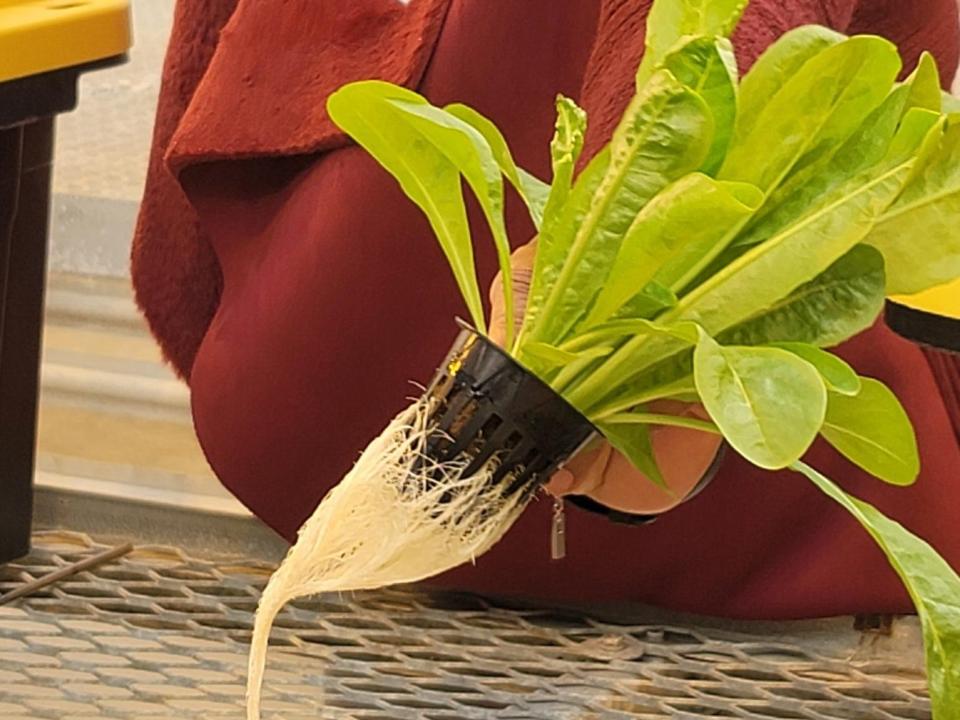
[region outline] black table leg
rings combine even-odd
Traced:
[[[29,549],[31,523],[40,357],[48,230],[54,118],[48,116],[17,127],[0,130],[0,287],[0,490],[0,562],[25,554]]]

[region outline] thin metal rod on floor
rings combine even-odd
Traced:
[[[16,599],[33,593],[64,578],[74,574],[97,566],[125,555],[132,551],[134,547],[130,542],[66,566],[46,575],[42,576],[15,589],[0,597],[0,605],[6,604]]]

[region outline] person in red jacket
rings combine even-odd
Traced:
[[[548,178],[555,94],[576,98],[590,116],[586,158],[604,145],[631,95],[650,0],[413,0],[408,6],[391,0],[293,0],[283,3],[180,0],[164,73],[151,166],[134,245],[133,274],[139,303],[171,363],[189,383],[199,442],[220,479],[253,512],[288,539],[410,393],[409,380],[427,381],[456,332],[451,319],[462,311],[458,293],[425,220],[385,172],[332,125],[324,110],[326,97],[345,82],[376,77],[415,88],[437,104],[464,101],[502,127],[521,166]],[[849,516],[795,474],[762,472],[729,452],[708,488],[648,526],[628,527],[591,512],[568,512],[568,556],[552,564],[546,552],[551,503],[535,503],[502,542],[477,562],[436,579],[463,589],[575,600],[636,600],[689,611],[736,617],[777,618],[911,610],[909,599],[878,549]],[[954,515],[960,500],[956,359],[930,361],[922,350],[879,325],[843,346],[840,353],[863,374],[881,378],[900,396],[916,426],[924,470],[911,488],[884,487],[820,444],[809,452],[813,464],[932,543],[955,566],[960,566],[960,528]],[[925,48],[936,56],[947,87],[960,54],[960,27],[954,0],[752,0],[733,39],[741,72],[781,33],[803,23],[821,23],[846,33],[879,33],[898,43],[908,72]],[[584,492],[605,503],[630,502],[632,510],[658,509],[655,498],[638,498],[615,465],[579,464],[553,482],[553,490]],[[470,206],[480,273],[489,282],[495,274],[495,258],[479,210]],[[534,235],[521,203],[511,196],[506,204],[509,235],[521,246]],[[684,439],[665,444],[705,463],[714,448],[693,452]],[[695,483],[702,466],[681,473],[687,485]]]

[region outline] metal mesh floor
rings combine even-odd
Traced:
[[[851,661],[785,633],[779,635],[669,622],[601,619],[570,611],[523,608],[466,595],[393,589],[345,596],[326,596],[294,603],[281,614],[274,630],[265,687],[264,718],[399,720],[659,718],[922,720],[931,717],[921,672],[904,657]],[[0,719],[79,720],[98,718],[242,718],[247,645],[255,603],[271,569],[260,562],[198,561],[171,547],[139,546],[122,560],[82,573],[0,609]],[[80,533],[38,533],[31,556],[0,568],[0,593],[105,548]]]

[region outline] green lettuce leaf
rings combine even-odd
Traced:
[[[886,259],[888,292],[892,294],[911,294],[952,280],[960,275],[960,158],[960,122],[949,124],[922,171],[912,181],[866,237],[866,241],[880,250]]]
[[[597,426],[606,440],[629,460],[633,466],[639,470],[652,482],[662,488],[668,487],[656,460],[651,439],[649,426],[642,424],[601,423]]]
[[[455,103],[445,106],[444,110],[455,117],[470,125],[481,134],[488,144],[503,174],[519,194],[526,205],[535,227],[540,230],[550,186],[515,164],[508,145],[497,127],[487,118],[472,108],[462,104]]]
[[[691,173],[668,186],[643,207],[626,232],[610,269],[608,278],[581,328],[588,328],[607,320],[623,305],[653,280],[668,289],[675,285],[689,267],[725,236],[732,227],[758,207],[763,195],[753,186],[717,181],[700,173]]]
[[[559,276],[575,238],[591,207],[592,200],[608,170],[610,159],[609,148],[604,148],[590,162],[578,177],[561,210],[542,229],[537,242],[537,249],[525,315],[519,338],[518,350],[522,357],[523,342],[529,339],[540,317],[543,307]]]
[[[879,252],[869,246],[857,245],[818,276],[751,318],[719,334],[716,339],[723,345],[764,345],[776,343],[804,343],[822,347],[833,346],[872,326],[881,311],[885,300],[883,259]],[[681,350],[673,356],[657,363],[622,385],[619,391],[596,410],[591,416],[600,417],[629,408],[652,397],[659,397],[661,389],[669,390],[692,372],[692,353],[688,350]],[[590,341],[610,344],[636,334],[650,334],[649,326],[627,321],[612,321],[599,326],[574,341],[579,347],[589,346]],[[677,343],[677,348],[683,348],[686,343]],[[653,324],[659,327],[678,327]]]
[[[924,53],[916,69],[905,82],[892,89],[884,100],[845,142],[823,152],[816,160],[789,174],[772,193],[733,244],[739,246],[760,242],[815,209],[826,196],[838,186],[884,160],[895,165],[909,156],[924,140],[924,134],[933,124],[939,114],[908,114],[911,109],[939,110],[939,87],[929,85],[938,82],[936,67],[929,55]],[[914,170],[923,169],[919,162]]]
[[[826,417],[821,432],[826,440],[845,457],[880,479],[895,485],[908,485],[914,482],[919,472],[920,462],[915,435],[909,417],[897,398],[887,386],[874,379],[862,378],[860,392],[851,396],[830,392]]]
[[[474,264],[473,251],[462,191],[460,169],[438,148],[408,123],[401,120],[403,113],[387,101],[392,98],[409,99],[409,90],[376,82],[362,82],[344,86],[328,97],[327,108],[332,120],[374,157],[399,183],[404,192],[425,214],[447,259],[467,306],[474,326],[482,332],[485,328],[485,319]]]
[[[405,123],[447,158],[460,172],[478,200],[490,228],[497,252],[502,278],[505,318],[515,318],[514,310],[511,253],[503,212],[504,204],[504,190],[500,166],[484,136],[471,125],[449,113],[428,103],[425,98],[409,91],[400,92],[387,83],[371,83],[362,90],[373,96],[381,94],[385,103],[384,109],[396,109],[392,116],[384,113],[383,122]],[[511,347],[515,330],[512,322],[506,324],[506,344]]]
[[[613,351],[613,345],[599,345],[593,344],[588,348],[581,351],[573,351],[540,342],[531,342],[524,345],[525,356],[537,359],[546,367],[556,367],[583,360],[601,357]]]
[[[663,310],[676,306],[678,298],[675,292],[670,288],[665,286],[656,279],[650,281],[615,313],[614,319],[650,318]]]
[[[827,47],[801,65],[772,97],[763,98],[764,106],[751,126],[739,126],[718,178],[752,183],[766,192],[772,190],[799,164],[806,164],[846,140],[886,97],[900,68],[900,60],[894,44],[876,36],[857,36]],[[745,105],[749,102],[746,88],[741,88],[740,101]]]
[[[820,25],[808,25],[789,30],[772,43],[758,58],[741,80],[739,90],[739,105],[736,123],[737,137],[747,137],[752,131],[762,111],[770,101],[799,70],[806,63],[825,49],[838,44],[847,38],[843,35]]]
[[[770,345],[795,354],[815,367],[820,374],[829,391],[844,396],[857,396],[861,391],[861,380],[851,366],[837,356],[809,343],[785,342],[778,342]]]
[[[771,304],[752,317],[722,333],[719,337],[724,344],[743,344],[758,345],[779,342],[793,342],[806,343],[821,347],[835,346],[872,326],[885,304],[885,278],[883,256],[872,247],[860,244],[855,246],[824,271],[783,298]]]
[[[659,0],[651,7],[646,23],[644,55],[636,75],[636,86],[640,91],[660,66],[666,56],[683,38],[693,36],[726,37],[731,34],[749,0]]]
[[[529,339],[555,343],[561,341],[589,306],[605,280],[622,239],[636,215],[650,199],[669,183],[700,166],[710,144],[712,120],[701,97],[681,83],[668,71],[660,70],[630,104],[610,143],[610,163],[567,253],[561,270],[537,318]]]
[[[910,161],[883,173],[867,182],[852,182],[834,195],[833,202],[765,242],[755,246],[709,278],[658,319],[668,324],[680,321],[692,321],[703,327],[709,334],[716,335],[762,312],[788,295],[800,285],[813,279],[846,253],[868,233],[875,221],[899,194],[912,166]],[[593,408],[614,387],[625,383],[645,369],[683,349],[675,339],[640,337],[626,342],[590,376],[569,391],[570,400],[578,407]]]
[[[868,181],[852,183],[834,196],[830,204],[741,256],[682,299],[675,308],[665,313],[663,321],[690,320],[703,326],[709,333],[718,333],[779,301],[803,283],[813,279],[846,253],[862,239],[900,191],[912,165],[908,161]]]
[[[936,62],[932,54],[925,50],[922,53],[914,70],[906,80],[904,84],[910,88],[909,107],[917,107],[934,111],[940,113],[942,106],[942,94],[940,77]]]
[[[757,466],[768,469],[783,468],[798,460],[813,442],[822,426],[827,406],[827,393],[823,380],[815,367],[794,353],[771,347],[723,347],[705,333],[701,333],[693,358],[694,377],[698,393],[710,417],[733,448]]]
[[[697,37],[668,54],[663,61],[663,66],[672,73],[678,80],[701,96],[709,109],[713,120],[713,141],[701,168],[707,174],[715,172],[722,163],[732,136],[737,113],[737,68],[732,45],[727,38]]]
[[[926,668],[934,720],[956,720],[960,715],[960,579],[954,569],[925,541],[914,535],[867,503],[846,494],[832,481],[811,467],[799,462],[794,464],[793,469],[809,478],[820,490],[850,513],[873,538],[885,554],[890,564],[907,589],[916,608],[922,625],[926,658]]]
[[[552,218],[559,217],[561,209],[568,198],[573,181],[574,171],[582,150],[586,131],[586,114],[574,101],[563,96],[558,96],[556,103],[557,116],[554,135],[550,145],[553,176],[551,182],[545,209],[547,216]]]
[[[910,94],[909,86],[901,86],[893,90],[848,140],[820,159],[791,174],[769,195],[764,204],[734,241],[734,246],[749,246],[763,241],[816,209],[839,186],[879,163],[888,152],[907,106]]]

